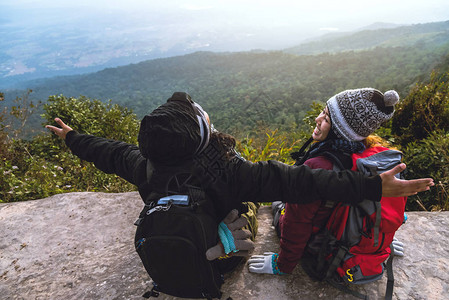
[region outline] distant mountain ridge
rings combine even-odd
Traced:
[[[389,29],[398,27],[403,26],[408,26],[408,25],[392,23],[377,22],[366,26],[362,27],[352,31],[337,31],[326,33],[326,34],[311,38],[305,40],[301,43],[295,46],[287,48],[285,49],[289,49],[313,42],[320,41],[327,39],[334,39],[338,37],[347,36],[354,34],[354,33],[366,30],[370,30]]]
[[[49,50],[41,51],[36,41],[31,41],[29,45],[23,45],[21,40],[14,39],[10,30],[3,31],[5,43],[0,50],[0,88],[15,88],[19,82],[46,77],[93,73],[108,68],[136,63],[149,59],[182,55],[195,52],[191,50],[187,51],[182,45],[177,44],[169,50],[163,51],[156,46],[152,46],[150,52],[148,44],[152,39],[161,40],[160,36],[149,35],[147,44],[131,45],[129,41],[133,37],[117,38],[110,44],[101,43],[101,39],[94,39],[89,45],[90,49],[84,49],[83,40],[89,39],[87,33],[75,35],[76,38],[68,39],[61,36],[57,39],[52,39],[46,42],[49,36],[54,36],[53,29],[49,28],[49,33],[38,35],[32,28],[28,34],[41,43],[50,45],[53,50],[61,49],[58,53],[53,53]],[[448,21],[405,26],[386,23],[375,23],[354,32],[341,32],[327,34],[283,51],[290,54],[301,55],[319,54],[324,52],[335,53],[342,51],[360,50],[369,49],[373,47],[410,46],[416,43],[434,43],[436,39],[442,42],[449,40],[448,31]],[[32,47],[33,51],[22,55],[23,47]],[[254,53],[271,51],[262,49],[250,51]],[[17,60],[17,64],[12,68],[11,63]]]
[[[449,41],[449,20],[443,22],[439,22],[420,24],[401,26],[392,24],[376,23],[364,28],[359,31],[352,33],[331,33],[323,36],[319,39],[298,45],[290,48],[284,49],[284,52],[299,55],[310,55],[328,52],[335,53],[346,51],[367,50],[376,47],[402,47],[413,46],[417,44],[429,44],[434,47],[434,46],[443,44]]]
[[[408,26],[410,25],[402,24],[390,23],[380,22],[376,22],[374,23],[369,25],[361,28],[356,31],[369,30],[388,29],[395,28],[403,26]]]

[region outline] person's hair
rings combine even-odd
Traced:
[[[233,156],[235,145],[236,147],[236,141],[234,137],[228,134],[216,131],[211,134],[210,139],[210,143],[212,143],[217,146],[219,150],[223,153],[225,153],[226,157],[229,159]]]
[[[395,147],[391,147],[393,146],[386,140],[376,135],[372,134],[373,135],[370,135],[362,141],[364,144],[366,148],[381,146],[386,147],[392,149],[396,149]]]

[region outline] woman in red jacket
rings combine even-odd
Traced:
[[[313,169],[339,170],[352,168],[353,164],[351,154],[360,153],[369,147],[381,146],[382,139],[371,134],[394,115],[394,106],[399,100],[399,95],[394,91],[389,91],[384,94],[377,90],[370,88],[353,90],[346,90],[334,96],[328,100],[324,109],[315,119],[316,126],[309,140],[299,152],[293,153],[292,157],[296,159],[295,165],[306,165]],[[273,208],[275,215],[275,224],[280,240],[280,254],[255,255],[249,262],[249,268],[250,272],[274,274],[291,273],[301,258],[310,236],[324,226],[333,209],[334,203],[324,202],[318,198],[315,202],[307,204],[274,203]],[[304,154],[304,150],[312,141],[314,142],[308,151]]]

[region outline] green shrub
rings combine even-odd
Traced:
[[[416,210],[420,209],[433,210],[449,210],[449,199],[448,195],[449,187],[449,133],[440,130],[433,133],[427,138],[422,140],[409,143],[404,150],[405,156],[405,162],[407,165],[407,178],[419,178],[430,177],[434,179],[436,186],[429,191],[410,197],[407,206],[408,210]]]
[[[61,95],[59,96],[50,96],[44,107],[45,112],[42,116],[48,124],[54,124],[54,118],[59,117],[72,128],[80,132],[113,139],[135,144],[137,143],[137,135],[139,127],[139,122],[136,118],[136,115],[130,110],[117,104],[112,104],[111,101],[104,103],[98,100],[93,100],[82,96],[79,98],[68,98]]]
[[[246,138],[237,143],[237,149],[245,159],[255,162],[259,161],[276,160],[289,164],[295,163],[290,157],[290,153],[292,152],[293,148],[300,140],[294,141],[285,133],[281,134],[276,130],[269,133],[260,133],[260,137],[265,135],[265,138]]]
[[[64,192],[80,191],[122,192],[135,190],[135,186],[115,175],[103,173],[92,164],[81,160],[70,152],[62,140],[50,132],[34,136],[32,140],[14,139],[4,139],[2,146],[2,159],[0,163],[0,188],[0,202],[7,202],[37,199]],[[43,108],[44,112],[43,117],[48,121],[44,124],[54,124],[54,118],[59,117],[74,129],[87,133],[136,144],[139,123],[132,111],[118,105],[114,105],[82,97],[78,99],[61,96],[52,96]]]
[[[444,76],[440,75],[434,72],[431,77],[431,81],[427,84],[422,83],[415,86],[407,97],[402,100],[397,106],[396,111],[392,119],[392,132],[397,138],[398,143],[404,146],[411,142],[427,138],[430,134],[439,129],[449,131],[449,83],[443,80],[449,73]]]
[[[408,199],[407,209],[412,210],[449,210],[448,206],[449,160],[448,156],[449,138],[449,81],[448,83],[449,74],[447,71],[442,73],[432,72],[430,83],[421,83],[416,85],[407,97],[400,102],[393,118],[391,131],[400,147],[405,154],[405,160],[407,164],[408,178],[430,177],[434,179],[436,186],[432,188],[430,192],[421,193]]]

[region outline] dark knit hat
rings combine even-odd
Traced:
[[[139,146],[142,155],[154,162],[166,164],[176,164],[184,160],[190,159],[203,150],[208,144],[210,132],[210,128],[206,118],[204,110],[197,104],[192,101],[190,96],[186,93],[180,92],[176,92],[165,103],[143,118],[141,122],[138,138]]]
[[[399,100],[399,96],[397,92],[393,90],[388,91],[383,94],[378,90],[371,88],[361,88],[363,89],[346,90],[332,97],[327,101],[327,105],[331,118],[333,131],[337,137],[350,141],[360,141],[366,138],[392,117],[394,112],[394,106]]]

